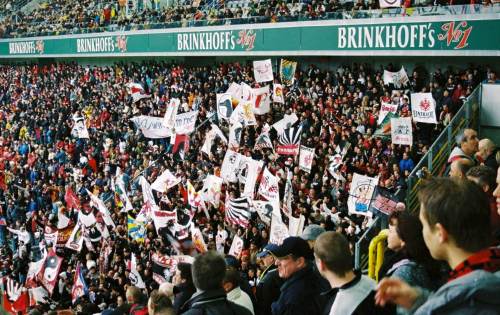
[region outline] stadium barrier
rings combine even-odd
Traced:
[[[432,145],[427,153],[414,168],[407,181],[408,191],[406,201],[406,208],[411,212],[416,213],[419,208],[417,195],[418,189],[422,181],[423,174],[426,173],[433,176],[442,176],[446,167],[448,158],[455,145],[455,137],[461,131],[466,128],[471,128],[479,131],[479,118],[482,83],[474,90],[447,126]]]

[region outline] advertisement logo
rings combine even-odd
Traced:
[[[441,26],[443,33],[438,35],[438,40],[442,41],[446,40],[446,43],[448,47],[452,44],[456,44],[454,49],[461,49],[467,47],[469,43],[468,42],[469,37],[473,28],[472,26],[468,26],[467,21],[462,21],[455,25],[455,21],[451,21],[453,22],[446,23]]]

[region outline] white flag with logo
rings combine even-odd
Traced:
[[[382,102],[381,105],[380,112],[379,110],[379,115],[377,123],[379,125],[381,124],[388,113],[390,112],[394,114],[397,112],[398,106],[393,104]]]
[[[233,151],[231,150],[227,150],[221,168],[221,178],[226,181],[234,183],[238,181],[237,172],[239,168],[240,164],[241,154]]]
[[[181,178],[179,178],[174,175],[167,169],[151,184],[151,189],[161,192],[165,192],[169,189],[175,186],[181,182]]]
[[[402,118],[391,118],[391,138],[393,144],[410,145],[411,146],[413,142],[412,133],[412,123],[410,117],[406,117]]]
[[[373,213],[369,211],[369,206],[371,202],[375,188],[378,183],[378,177],[370,177],[354,173],[350,187],[349,195],[348,200],[348,210],[350,214],[358,214],[371,217]]]
[[[262,175],[258,192],[261,196],[268,200],[279,200],[279,184],[278,186],[279,181],[278,177],[274,176],[268,169],[269,168],[265,168],[264,171],[263,175]]]
[[[233,241],[228,254],[238,258],[241,253],[243,249],[244,243],[243,239],[242,239],[237,235],[235,235],[233,239]]]
[[[272,216],[270,234],[270,238],[269,242],[272,244],[281,245],[285,239],[289,237],[290,236],[288,228],[282,221],[280,217],[277,215],[273,214]]]
[[[272,81],[274,80],[271,59],[265,59],[267,60],[258,61],[254,61],[253,64],[254,73],[255,81],[259,83],[263,82]]]
[[[266,85],[266,86],[259,88],[252,89],[252,95],[253,113],[257,114],[258,115],[262,115],[268,113],[270,110],[270,91],[269,86]]]
[[[314,159],[314,148],[309,148],[305,146],[301,146],[300,148],[299,165],[300,169],[310,174],[312,166],[312,163]]]
[[[241,195],[244,196],[249,196],[252,200],[254,196],[255,186],[257,178],[261,171],[263,166],[263,161],[258,161],[246,156],[242,156],[238,172],[238,176],[239,182],[245,184],[244,189]]]
[[[298,116],[294,113],[293,113],[289,115],[284,115],[284,117],[280,120],[271,126],[277,131],[278,135],[281,135],[284,131],[285,129],[289,129],[294,123],[298,121]]]
[[[380,8],[401,7],[401,0],[379,0],[379,4]]]
[[[73,118],[74,122],[73,128],[71,132],[71,136],[78,138],[84,138],[88,139],[89,137],[89,133],[87,128],[85,124],[85,119],[82,117],[75,117],[77,118]]]
[[[232,124],[231,124],[229,132],[229,140],[228,147],[233,150],[237,150],[240,146],[241,139],[243,128],[242,124],[240,122],[236,122]]]
[[[411,101],[412,117],[415,122],[427,123],[431,123],[436,124],[437,122],[435,109],[436,105],[431,93],[411,93]]]
[[[280,103],[284,104],[284,99],[283,86],[280,84],[273,84],[273,102]]]

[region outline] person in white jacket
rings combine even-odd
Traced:
[[[227,295],[227,299],[232,302],[246,308],[253,314],[255,314],[250,296],[239,287],[240,277],[238,271],[231,269],[225,271],[226,273],[223,282],[223,287]]]

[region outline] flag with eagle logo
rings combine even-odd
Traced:
[[[291,155],[295,156],[299,154],[300,141],[301,137],[302,127],[285,129],[283,133],[279,136],[278,140],[279,144],[278,144],[276,152],[282,155]]]
[[[411,93],[411,103],[412,117],[415,122],[428,123],[437,124],[435,108],[436,107],[436,103],[432,96],[432,93]]]

